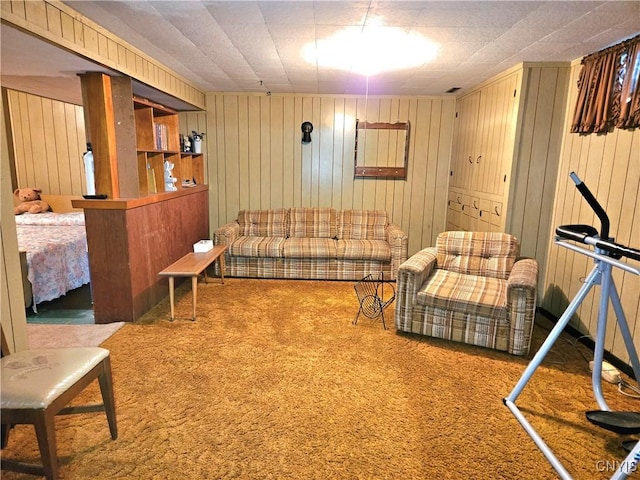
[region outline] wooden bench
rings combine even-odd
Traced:
[[[192,282],[193,322],[196,318],[197,286],[198,277],[203,271],[206,284],[207,278],[206,268],[218,259],[220,263],[221,280],[224,285],[224,274],[225,270],[224,253],[227,249],[227,245],[218,245],[208,252],[200,253],[190,252],[160,272],[159,276],[165,276],[169,278],[169,288],[171,312],[171,320],[173,321],[175,317],[174,312],[175,308],[174,303],[174,277],[191,277]]]

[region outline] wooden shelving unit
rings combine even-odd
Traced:
[[[171,109],[138,97],[133,98],[135,118],[137,161],[140,195],[142,196],[165,192],[164,173],[164,162],[168,161],[174,164],[172,175],[177,179],[176,186],[179,190],[183,188],[183,181],[189,181],[198,185],[204,184],[204,155],[180,151],[178,113]]]

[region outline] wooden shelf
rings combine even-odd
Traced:
[[[135,117],[136,133],[137,164],[139,184],[139,191],[141,196],[152,195],[166,191],[164,178],[165,162],[167,161],[173,164],[172,176],[177,180],[175,185],[178,190],[183,190],[183,181],[194,181],[197,185],[205,183],[204,172],[204,155],[187,152],[180,152],[179,129],[178,115],[176,111],[163,106],[135,96],[133,100]]]

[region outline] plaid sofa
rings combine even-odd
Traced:
[[[358,280],[370,273],[382,272],[387,279],[394,280],[399,266],[408,258],[408,239],[399,227],[388,223],[387,212],[374,210],[338,210],[331,208],[309,207],[265,210],[242,210],[235,221],[218,228],[214,233],[214,244],[229,246],[225,254],[225,275],[243,277],[302,279]]]
[[[395,318],[396,328],[401,331],[414,333],[506,351],[515,355],[526,355],[529,351],[535,314],[538,265],[535,259],[519,259],[519,242],[514,236],[503,233],[449,231],[438,235],[435,247],[426,248],[415,254],[400,266],[397,276]]]

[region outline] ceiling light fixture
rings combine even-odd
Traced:
[[[349,71],[367,76],[372,76],[383,72],[403,69],[420,66],[433,60],[438,52],[438,45],[419,34],[396,27],[389,27],[381,25],[374,25],[361,28],[348,28],[340,31],[329,38],[305,45],[302,52],[303,59],[320,67],[329,67]]]

